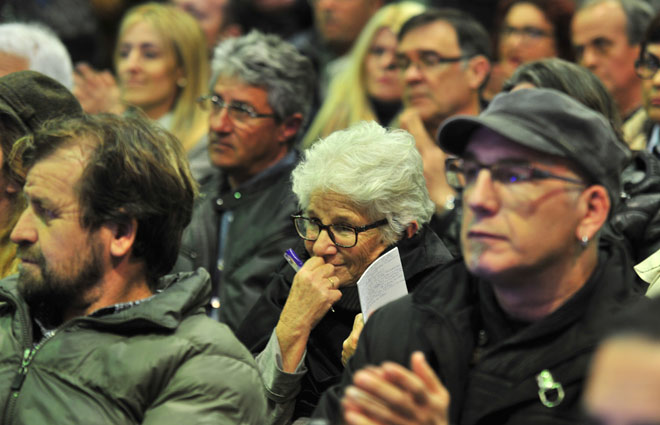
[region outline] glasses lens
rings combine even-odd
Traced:
[[[313,221],[307,218],[303,217],[296,217],[294,220],[295,227],[300,237],[307,240],[317,240],[319,233],[319,226]]]
[[[355,245],[357,241],[355,228],[344,225],[333,225],[329,227],[334,237],[335,243],[343,247],[351,247]]]
[[[532,168],[526,165],[508,164],[496,164],[491,167],[492,180],[504,183],[514,183],[527,181],[531,180]]]
[[[233,105],[233,104],[228,106],[230,116],[235,120],[242,121],[246,120],[252,116],[252,112],[243,105]]]
[[[464,188],[465,184],[465,176],[463,172],[461,161],[456,159],[453,159],[446,162],[445,172],[447,181],[450,186],[451,187],[457,190]]]

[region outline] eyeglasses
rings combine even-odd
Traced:
[[[469,186],[473,185],[476,181],[481,170],[485,169],[489,170],[492,180],[505,184],[512,184],[533,181],[531,180],[556,179],[576,184],[585,185],[583,181],[569,177],[561,176],[539,169],[525,162],[511,161],[504,161],[489,165],[481,164],[473,160],[465,160],[458,158],[448,158],[445,162],[445,172],[448,184],[454,189],[460,191]]]
[[[303,215],[293,215],[291,216],[298,234],[303,239],[309,241],[316,241],[322,230],[326,230],[331,240],[337,247],[350,248],[357,244],[358,234],[374,228],[382,226],[388,223],[386,218],[364,226],[353,226],[341,224],[336,224],[326,225],[322,224],[320,220],[302,216]]]
[[[660,59],[656,56],[648,52],[645,52],[642,57],[635,62],[635,70],[637,75],[642,79],[650,79],[654,77],[660,67]]]
[[[271,113],[259,113],[250,105],[240,102],[233,101],[229,103],[225,102],[219,95],[204,95],[197,99],[199,105],[206,110],[212,109],[211,110],[213,114],[219,114],[226,107],[228,115],[233,119],[239,121],[245,121],[252,118],[275,118],[277,114]]]
[[[465,55],[454,57],[443,57],[433,51],[421,51],[419,54],[419,59],[416,61],[411,60],[408,56],[400,53],[396,55],[394,60],[395,66],[399,71],[404,72],[409,68],[411,64],[415,64],[420,69],[424,70],[445,64],[458,62],[469,58]]]
[[[504,26],[499,33],[503,37],[509,37],[515,35],[519,35],[523,41],[534,42],[547,37],[551,37],[552,33],[539,28],[530,26],[518,27],[508,26]]]

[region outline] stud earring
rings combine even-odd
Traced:
[[[587,248],[586,247],[589,241],[589,237],[585,235],[581,237],[580,243],[583,248]]]

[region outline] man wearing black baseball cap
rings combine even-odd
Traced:
[[[9,163],[9,157],[15,141],[22,137],[32,133],[45,121],[62,116],[74,117],[83,115],[81,107],[71,92],[60,83],[44,75],[34,71],[20,71],[0,77],[0,162],[2,166],[0,173],[0,279],[17,271],[18,262],[15,257],[16,245],[9,240],[10,233],[24,207],[21,189],[23,183],[22,177],[14,174]]]
[[[438,133],[438,143],[445,151],[458,157],[447,160],[447,180],[462,195],[464,208],[460,229],[463,258],[438,272],[437,281],[375,312],[366,325],[353,359],[348,363],[341,387],[328,391],[317,412],[331,417],[340,397],[347,423],[359,423],[358,419],[375,418],[390,424],[406,417],[407,423],[498,424],[539,423],[547,424],[576,423],[580,421],[580,396],[589,360],[603,328],[605,319],[642,297],[635,292],[637,281],[624,249],[598,236],[621,192],[620,173],[629,156],[603,117],[562,93],[546,89],[524,89],[497,96],[479,117],[459,116],[447,120]],[[358,370],[368,364],[381,366]]]

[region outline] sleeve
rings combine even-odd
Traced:
[[[269,419],[266,423],[273,425],[287,424],[290,420],[295,406],[296,397],[300,390],[300,383],[307,370],[304,363],[306,352],[303,356],[294,373],[287,373],[282,370],[282,366],[281,353],[278,340],[274,330],[266,347],[256,358],[257,364],[262,376],[268,400],[267,414]]]
[[[201,354],[190,359],[181,365],[169,382],[146,411],[142,423],[146,425],[178,425],[186,423],[200,425],[206,424],[223,425],[246,424],[263,425],[266,414],[266,398],[262,382],[255,364],[238,358],[215,354]]]

